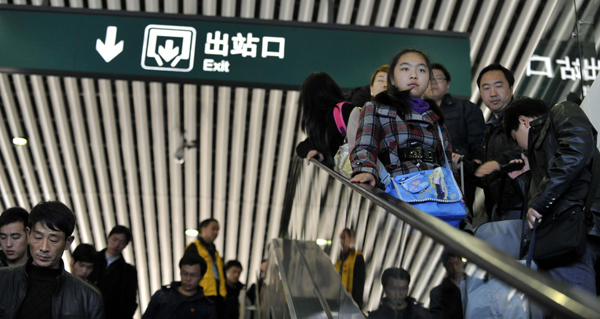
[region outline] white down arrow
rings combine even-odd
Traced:
[[[118,27],[112,26],[107,27],[106,35],[104,44],[101,39],[97,39],[96,44],[96,49],[103,59],[108,63],[123,51],[124,43],[123,39],[120,42],[115,44],[116,40],[117,28]]]

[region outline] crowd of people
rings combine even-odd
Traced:
[[[8,208],[0,216],[0,318],[7,318],[132,318],[138,307],[137,301],[138,277],[135,267],[126,262],[122,253],[133,238],[129,228],[121,225],[115,226],[108,235],[106,248],[97,252],[93,245],[81,243],[71,253],[70,272],[66,272],[62,259],[64,251],[69,249],[74,239],[73,232],[76,224],[73,212],[61,202],[50,201],[39,203],[30,212],[20,207]],[[238,319],[240,312],[240,296],[245,298],[245,294],[239,294],[245,287],[239,280],[243,267],[239,261],[231,260],[224,265],[213,243],[218,235],[219,225],[215,219],[202,221],[200,228],[201,234],[196,242],[189,245],[179,263],[181,281],[175,281],[155,292],[141,318],[191,318]]]
[[[325,73],[316,73],[308,77],[301,88],[302,126],[308,137],[296,147],[298,156],[340,169],[332,160],[342,145],[349,144],[350,181],[385,188],[382,171],[394,178],[443,166],[451,159],[449,168],[457,181],[460,173],[464,176],[464,198],[468,213],[460,228],[472,234],[474,193],[477,187],[482,188],[485,196],[485,211],[487,222],[527,220],[530,230],[523,233],[526,245],[535,237],[531,230],[538,224],[542,227],[575,216],[586,223],[577,231],[568,233],[556,230],[538,241],[531,251],[538,268],[562,283],[580,288],[596,296],[598,283],[596,273],[600,265],[600,197],[598,183],[598,169],[597,132],[579,105],[566,101],[550,107],[540,100],[526,97],[515,99],[513,95],[515,80],[512,72],[499,64],[488,65],[478,74],[477,83],[483,103],[490,111],[491,117],[486,123],[481,110],[471,102],[453,97],[449,92],[452,76],[442,64],[432,63],[424,52],[416,49],[405,49],[392,56],[385,86],[375,85],[373,78],[379,78],[380,70],[373,72],[370,88],[371,96],[364,95],[365,89],[353,90],[343,101],[336,83]],[[460,298],[455,289],[463,276],[460,270],[464,267],[458,257],[449,255],[444,262],[449,274],[440,287],[432,291],[430,315],[448,318],[462,318],[462,308],[457,308],[456,298]],[[406,318],[389,309],[417,309],[410,300],[395,308],[397,292],[402,292],[411,278],[403,269],[394,269],[381,279],[387,296],[381,304],[382,309],[371,313],[372,318]],[[559,243],[572,237],[582,238],[577,250],[550,263],[535,253],[543,245],[552,250],[550,238]],[[338,267],[344,283],[353,283],[345,287],[351,293],[358,288],[356,281],[344,279],[348,270]],[[347,130],[340,129],[334,114],[339,103]],[[340,261],[357,259],[356,271],[364,261],[353,253],[344,252]],[[311,89],[316,78],[328,79],[317,89]],[[324,90],[335,92],[335,98],[323,98],[329,95]],[[354,112],[361,112],[357,120],[349,116]],[[514,167],[513,163],[522,163],[521,167]]]
[[[347,97],[330,76],[322,72],[311,74],[302,85],[300,101],[303,110],[301,124],[308,137],[296,147],[297,155],[308,160],[315,159],[333,167],[336,153],[342,144],[349,143],[350,182],[381,186],[387,173],[393,178],[409,173],[435,169],[446,164],[454,175],[464,174],[464,197],[469,213],[460,228],[471,232],[473,205],[476,187],[482,188],[485,195],[485,210],[488,221],[523,220],[532,228],[559,220],[564,216],[579,216],[586,226],[578,234],[549,233],[559,241],[577,235],[585,239],[581,250],[556,262],[540,262],[537,268],[563,283],[577,287],[595,295],[598,291],[597,271],[600,257],[600,198],[597,185],[600,154],[597,149],[597,132],[582,109],[572,102],[561,102],[551,108],[540,100],[525,97],[513,99],[514,75],[502,65],[492,64],[482,69],[476,80],[483,103],[492,113],[487,124],[480,109],[471,102],[453,97],[449,92],[452,77],[443,65],[431,62],[425,53],[416,49],[404,49],[393,56],[390,63],[374,71],[369,86],[352,91],[355,96]],[[30,212],[18,207],[8,209],[0,215],[0,315],[4,318],[55,318],[59,317],[114,318],[131,318],[137,309],[138,276],[135,267],[125,261],[122,252],[132,240],[131,230],[123,225],[115,226],[108,235],[106,248],[98,252],[90,244],[80,244],[72,253],[69,273],[64,270],[62,255],[74,241],[75,216],[69,208],[59,201],[40,202]],[[225,263],[214,245],[221,226],[216,219],[208,219],[200,222],[198,239],[188,245],[179,263],[181,281],[175,281],[154,293],[142,318],[239,318],[245,286],[239,281],[243,268],[239,261],[232,260]],[[402,268],[387,268],[380,279],[385,296],[378,308],[369,314],[369,318],[462,318],[464,314],[459,286],[465,278],[463,259],[450,252],[445,252],[441,260],[448,274],[439,286],[431,290],[429,310],[409,296],[410,274]],[[345,228],[340,235],[342,249],[338,262],[334,264],[346,289],[361,309],[363,304],[365,273],[365,257],[354,246],[354,232]],[[257,289],[250,288],[247,295],[257,299]],[[517,162],[522,165],[512,171],[505,168]]]

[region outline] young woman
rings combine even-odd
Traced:
[[[307,159],[307,165],[309,160],[313,157],[329,166],[334,164],[333,158],[339,148],[344,142],[344,138],[336,125],[333,111],[337,103],[346,101],[340,88],[328,74],[321,72],[316,72],[307,77],[302,85],[301,90],[300,102],[302,109],[302,113],[301,128],[307,133],[308,138],[297,145],[296,150],[298,156]],[[342,115],[344,123],[348,123],[348,119],[354,106],[349,103],[342,104]]]
[[[399,52],[392,58],[388,75],[387,90],[375,96],[373,102],[369,102],[363,107],[355,146],[350,155],[353,171],[351,182],[377,184],[379,175],[376,168],[377,158],[381,161],[392,177],[418,171],[431,169],[445,165],[444,148],[451,165],[451,155],[452,149],[449,135],[443,123],[442,110],[431,100],[424,101],[422,97],[432,77],[429,59],[423,52],[415,49],[406,49]]]

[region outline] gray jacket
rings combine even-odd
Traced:
[[[62,269],[61,275],[57,277],[58,284],[58,288],[52,299],[52,317],[55,319],[66,318],[79,318],[100,319],[104,318],[104,312],[101,294],[93,287],[65,271],[63,262],[61,260],[60,269]],[[31,263],[32,259],[30,258],[27,263],[19,266],[0,268],[0,282],[2,287],[0,290],[0,319],[11,319],[15,317],[25,297],[27,290],[28,276],[26,270],[26,266]]]

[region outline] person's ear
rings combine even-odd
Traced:
[[[72,235],[70,236],[66,239],[65,246],[65,250],[69,249],[70,245],[72,244],[74,240],[74,236]]]
[[[529,118],[526,117],[522,115],[520,115],[518,119],[520,123],[524,124],[525,128],[529,128]]]

